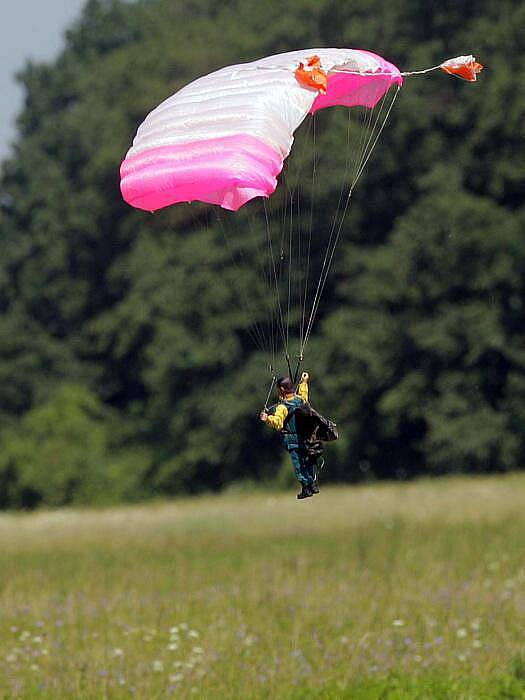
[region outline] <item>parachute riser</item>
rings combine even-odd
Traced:
[[[303,353],[298,356],[297,364],[295,370],[295,371],[291,377],[294,384],[295,385],[299,384],[298,383],[299,378],[300,374],[300,370],[304,359]]]
[[[297,363],[294,373],[291,369],[290,357],[286,356],[287,363],[289,371],[289,375],[294,385],[297,385],[299,379],[300,371],[304,358],[302,354],[298,356]],[[272,375],[272,379],[270,385],[264,404],[264,412],[268,412],[269,408],[268,404],[272,393],[276,384],[278,378],[274,368],[270,364],[269,368],[268,368]]]
[[[277,377],[275,373],[274,373],[272,377],[271,385],[270,386],[266,399],[264,403],[264,412],[268,412],[269,409],[268,404],[271,395],[277,380]]]

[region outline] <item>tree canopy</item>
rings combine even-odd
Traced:
[[[89,0],[80,18],[67,33],[64,50],[53,64],[28,63],[20,75],[26,100],[18,121],[18,137],[0,176],[1,435],[0,505],[5,507],[115,499],[221,488],[238,479],[275,479],[282,462],[278,438],[268,434],[256,419],[266,394],[266,376],[237,301],[254,293],[253,257],[234,267],[214,221],[174,206],[153,216],[127,207],[119,193],[118,168],[138,124],[155,105],[189,81],[223,65],[307,46],[354,46],[378,52],[404,69],[426,67],[460,53],[473,53],[488,67],[474,86],[440,76],[409,81],[403,89],[354,199],[305,363],[312,374],[315,405],[338,421],[343,437],[330,451],[326,478],[351,481],[370,477],[403,478],[426,473],[501,471],[523,467],[525,403],[523,190],[525,169],[521,146],[525,96],[518,83],[525,64],[524,7],[518,0],[428,3],[368,0],[359,4],[302,0],[285,8],[278,2],[194,0]],[[339,107],[324,117],[317,146],[327,160],[315,225],[326,226],[322,213],[335,210],[340,186],[346,120]]]

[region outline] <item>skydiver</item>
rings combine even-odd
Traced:
[[[298,431],[295,416],[295,410],[308,404],[309,392],[309,376],[308,372],[303,372],[296,393],[293,381],[288,377],[283,377],[277,380],[277,389],[280,402],[270,416],[266,411],[260,412],[260,420],[275,430],[282,433],[285,449],[289,452],[295,475],[301,486],[301,490],[297,497],[299,499],[307,498],[319,493],[319,489],[316,482],[315,473],[316,459],[311,457],[306,450],[303,440]]]

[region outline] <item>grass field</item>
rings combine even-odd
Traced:
[[[317,497],[298,503],[291,494],[235,494],[105,510],[43,512],[0,515],[0,698],[88,699],[117,698],[261,698],[442,699],[525,698],[525,475],[496,478],[453,479],[326,489]]]

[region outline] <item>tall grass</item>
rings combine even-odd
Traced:
[[[438,699],[525,698],[525,476],[514,475],[500,478],[459,479],[324,489],[320,495],[301,503],[292,495],[227,495],[108,510],[44,512],[0,515],[0,698],[142,698],[339,698]]]

